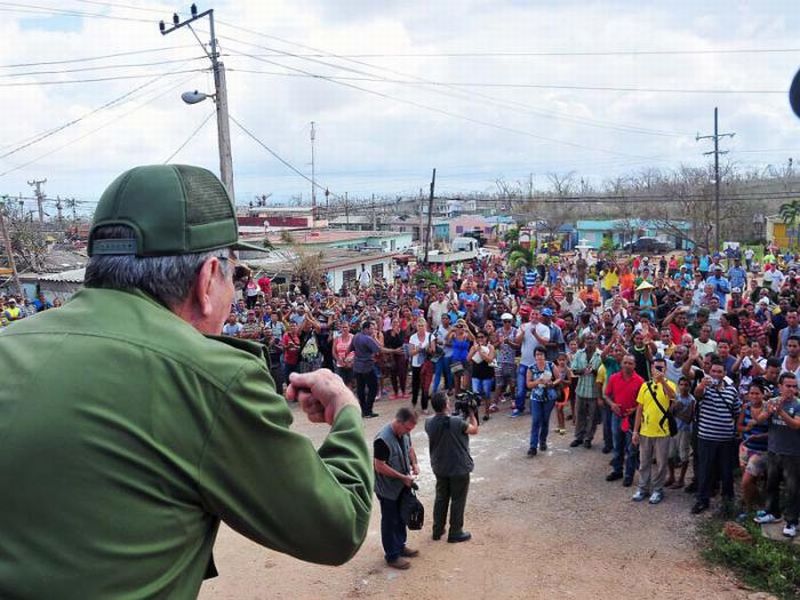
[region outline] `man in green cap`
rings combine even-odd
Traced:
[[[292,375],[286,395],[296,401],[312,422],[327,423],[332,429],[317,451],[308,439],[290,430],[292,416],[285,399],[276,393],[259,344],[238,338],[218,337],[231,306],[236,283],[246,277],[246,268],[238,266],[234,250],[257,250],[239,242],[235,211],[220,181],[207,170],[192,166],[162,165],[133,168],[116,179],[100,198],[90,235],[84,287],[60,311],[48,311],[13,324],[0,338],[0,474],[5,489],[0,498],[0,598],[194,598],[205,576],[216,574],[211,555],[220,520],[261,545],[313,562],[336,565],[350,560],[365,539],[370,516],[373,475],[357,402],[339,378],[326,370]]]

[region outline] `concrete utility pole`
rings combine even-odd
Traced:
[[[214,98],[216,106],[219,157],[220,165],[220,177],[228,192],[235,207],[234,185],[228,107],[227,90],[224,64],[220,62],[215,33],[214,16],[214,10],[210,9],[198,14],[196,4],[192,4],[190,8],[192,17],[182,22],[176,12],[172,16],[173,27],[167,28],[164,21],[160,21],[159,28],[162,35],[166,35],[184,26],[188,26],[197,39],[197,35],[191,25],[195,21],[204,17],[208,16],[210,25],[210,52],[206,51],[203,44],[204,50],[211,61],[214,78],[215,90]]]
[[[40,225],[43,225],[44,221],[43,201],[46,196],[41,189],[42,184],[47,183],[47,178],[42,180],[38,180],[28,181],[28,185],[34,188],[34,193],[36,198],[38,209],[38,213],[39,221]]]
[[[348,192],[345,192],[344,197],[344,204],[346,220],[346,228],[350,229],[349,228],[350,223],[349,218],[349,209]]]
[[[733,138],[736,133],[724,133],[720,134],[718,131],[718,107],[714,108],[714,134],[704,136],[696,135],[696,141],[707,139],[712,139],[714,143],[714,150],[702,154],[707,155],[714,154],[715,186],[715,246],[717,252],[721,252],[720,225],[720,184],[719,161],[719,154],[728,154],[728,151],[719,151],[719,139],[725,137]]]
[[[8,197],[3,197],[0,201],[0,233],[3,237],[6,255],[9,266],[12,272],[12,280],[16,288],[18,295],[22,296],[23,292],[16,267],[11,240],[6,227],[5,218],[5,213]]]
[[[375,208],[375,194],[372,194],[371,199],[372,226],[372,230],[377,232],[377,214]]]
[[[434,168],[432,172],[432,180],[430,184],[430,189],[428,211],[428,215],[427,226],[425,232],[425,241],[424,260],[427,265],[429,251],[431,232],[434,197],[434,192],[436,173],[436,168]]]
[[[315,123],[313,120],[311,123],[310,135],[311,147],[311,191],[312,211],[312,215],[316,220],[316,191],[315,168]]]

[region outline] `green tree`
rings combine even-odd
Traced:
[[[536,253],[534,249],[528,249],[518,245],[510,246],[507,256],[508,263],[512,268],[517,269],[522,267],[531,268],[535,266],[537,258]]]
[[[796,230],[798,219],[800,216],[800,200],[794,200],[790,202],[782,204],[779,209],[779,215],[790,231]],[[790,235],[789,240],[790,245],[796,245],[798,241],[797,239]]]

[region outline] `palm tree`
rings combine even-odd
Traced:
[[[507,258],[508,264],[515,269],[523,267],[528,268],[533,268],[536,264],[537,256],[534,250],[517,245],[513,245],[508,249]]]

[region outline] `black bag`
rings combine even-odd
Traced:
[[[410,530],[422,530],[424,523],[424,506],[417,497],[415,491],[408,487],[404,487],[399,499],[400,507],[400,514],[403,521]]]
[[[670,438],[677,435],[678,431],[676,419],[672,413],[667,411],[660,403],[650,384],[649,380],[646,384],[648,389],[653,399],[663,415],[661,420],[659,422],[659,426],[664,430],[664,421],[666,420]]]

